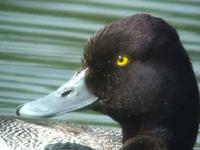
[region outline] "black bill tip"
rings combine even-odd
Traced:
[[[23,104],[19,106],[18,106],[16,110],[16,115],[19,116],[20,116],[20,109],[25,105]]]

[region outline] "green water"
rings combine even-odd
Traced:
[[[18,105],[25,102],[39,98],[56,89],[72,76],[80,65],[80,61],[82,54],[85,41],[94,34],[94,32],[105,24],[113,20],[118,19],[138,13],[147,13],[164,18],[178,30],[182,42],[187,50],[192,62],[197,78],[200,84],[200,0],[167,0],[163,1],[159,0],[106,0],[20,0],[0,0],[0,115],[7,117],[15,117],[15,110]],[[89,111],[72,113],[54,118],[54,120],[59,120],[93,124],[115,126],[116,124],[109,117]],[[198,143],[200,143],[199,137]]]

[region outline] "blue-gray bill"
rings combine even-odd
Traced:
[[[87,68],[79,73],[75,74],[68,82],[55,91],[46,96],[34,101],[26,103],[22,105],[17,108],[17,115],[23,116],[40,117],[51,117],[62,114],[80,109],[88,106],[89,105],[93,104],[98,98],[92,94],[90,92],[87,88],[85,82],[85,77],[87,73]]]

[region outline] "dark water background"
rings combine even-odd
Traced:
[[[200,0],[147,0],[95,0],[0,0],[0,116],[9,117],[15,117],[15,108],[20,104],[43,96],[56,89],[70,78],[75,72],[78,67],[79,67],[85,41],[99,28],[113,20],[118,19],[138,13],[149,13],[163,18],[171,24],[177,29],[183,44],[187,50],[192,62],[193,66],[198,81],[200,84]],[[107,126],[116,126],[116,123],[112,121],[109,117],[89,111],[72,113],[54,118],[54,120],[58,120],[100,125]]]

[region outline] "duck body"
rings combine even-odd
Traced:
[[[121,20],[115,21],[96,32],[96,33],[86,44],[81,68],[75,76],[66,84],[48,96],[21,106],[17,109],[17,114],[24,116],[26,115],[38,117],[48,117],[90,106],[95,110],[108,115],[118,122],[122,129],[122,133],[123,137],[122,141],[123,145],[122,150],[192,150],[197,136],[199,121],[199,93],[194,73],[190,61],[175,29],[162,19],[145,14],[139,14]]]
[[[118,150],[121,146],[121,130],[116,128],[104,128],[92,126],[88,126],[80,125],[72,123],[51,122],[39,121],[26,121],[15,119],[1,119],[0,124],[1,128],[0,129],[1,139],[5,144],[9,148],[1,150],[109,150],[107,149]]]

